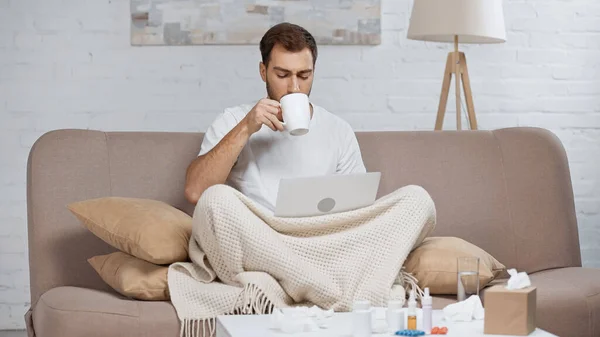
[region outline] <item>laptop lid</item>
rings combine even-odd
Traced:
[[[312,216],[342,212],[371,205],[375,200],[379,186],[381,172],[369,172],[367,173],[339,174],[297,178],[280,180],[274,215],[280,217],[299,217]]]

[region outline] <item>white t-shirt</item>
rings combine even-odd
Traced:
[[[313,107],[313,113],[308,133],[302,136],[293,136],[286,132],[274,131],[265,125],[250,137],[248,142],[241,152],[227,179],[226,183],[273,212],[275,207],[280,179],[335,174],[366,172],[357,140],[354,131],[346,121],[322,108],[311,103]],[[242,120],[255,104],[246,104],[225,109],[215,120],[205,133],[199,155],[206,154],[232,129]]]

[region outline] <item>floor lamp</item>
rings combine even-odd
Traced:
[[[456,109],[457,129],[462,130],[461,116],[460,79],[463,84],[469,124],[472,130],[477,130],[477,122],[472,95],[465,54],[458,49],[459,43],[476,44],[499,43],[505,42],[506,38],[502,4],[502,0],[414,0],[407,37],[408,39],[426,41],[454,43],[454,51],[449,53],[447,57],[435,126],[435,130],[442,129],[449,91],[453,74],[455,79]]]

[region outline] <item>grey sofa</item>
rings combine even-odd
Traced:
[[[558,139],[547,130],[532,128],[510,128],[492,131],[357,132],[367,170],[383,172],[379,196],[408,184],[418,184],[427,189],[436,203],[438,220],[434,236],[458,236],[480,246],[508,267],[527,272],[538,289],[538,326],[560,336],[600,337],[600,269],[582,268],[578,234],[569,169],[564,150]],[[104,132],[88,130],[56,130],[43,135],[31,149],[27,170],[27,193],[31,299],[31,307],[25,317],[29,336],[49,337],[102,336],[178,336],[181,329],[171,302],[143,302],[125,298],[106,286],[85,259],[94,255],[105,254],[115,250],[84,229],[64,206],[71,202],[109,195],[159,199],[192,214],[193,206],[186,201],[183,194],[186,167],[197,154],[203,135],[199,133],[133,132]],[[440,308],[454,301],[454,296],[435,296],[434,307]]]

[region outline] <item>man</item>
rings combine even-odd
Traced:
[[[404,287],[418,287],[413,277],[401,269],[406,256],[435,228],[435,207],[428,193],[420,186],[407,186],[377,200],[374,205],[339,214],[326,214],[314,217],[273,217],[279,180],[283,178],[366,171],[355,135],[349,124],[315,104],[311,104],[309,132],[302,136],[293,136],[283,130],[279,100],[286,94],[300,92],[310,95],[318,50],[313,37],[301,27],[287,23],[272,27],[260,42],[261,53],[260,74],[267,87],[267,96],[256,103],[226,109],[207,130],[198,157],[189,165],[185,192],[187,199],[195,205],[189,248],[190,262],[173,263],[169,267],[168,278],[170,297],[180,319],[183,334],[197,335],[201,324],[213,336],[217,316],[227,314],[267,314],[275,309],[296,305],[305,305],[338,311],[351,310],[355,300],[368,300],[375,306],[384,306],[388,298],[405,298]]]
[[[251,199],[270,210],[274,211],[280,178],[311,176],[339,173],[344,174],[366,171],[354,132],[348,123],[311,102],[310,107],[311,120],[308,134],[301,136],[293,136],[283,130],[282,113],[279,101],[285,94],[301,92],[310,95],[314,78],[317,55],[317,47],[313,36],[301,26],[282,22],[268,30],[260,42],[262,61],[259,65],[260,76],[266,84],[267,97],[260,99],[256,104],[246,104],[226,109],[216,119],[205,134],[198,157],[188,166],[185,192],[186,198],[195,205],[204,191],[212,185],[226,184],[238,190]]]

